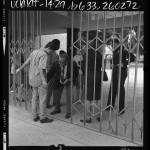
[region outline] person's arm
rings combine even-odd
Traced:
[[[78,77],[79,73],[78,67],[75,61],[73,61],[73,81]],[[64,85],[71,82],[70,72],[71,70],[69,72],[68,78],[64,81]],[[72,68],[70,67],[69,65],[70,69]],[[70,65],[71,65],[71,64],[70,63]]]
[[[46,86],[47,86],[46,78],[44,74],[44,70],[47,71],[45,69],[39,68],[40,73],[42,80],[43,85]]]
[[[21,67],[16,70],[16,74],[17,73],[20,71],[26,66],[30,63],[30,56]]]

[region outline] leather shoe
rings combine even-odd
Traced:
[[[39,121],[42,123],[50,123],[54,121],[53,119],[45,118]]]
[[[34,122],[36,122],[41,118],[38,116],[32,120],[34,120]]]
[[[51,109],[51,106],[49,105],[47,105],[46,108]]]
[[[65,117],[66,119],[70,118],[70,113],[67,113]]]
[[[53,111],[49,114],[54,115],[58,113],[61,113],[61,110],[55,110]]]
[[[100,122],[100,117],[97,117],[97,121]]]
[[[87,123],[91,123],[92,122],[91,118],[87,119],[85,122]],[[85,120],[80,120],[80,121],[84,123],[84,121]]]

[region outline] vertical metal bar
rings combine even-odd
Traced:
[[[27,82],[28,82],[26,78],[27,76],[27,67],[25,68],[24,77],[24,92],[25,106],[26,111],[27,109]],[[24,39],[23,37],[24,42],[25,42],[26,36],[25,31],[26,33],[26,13],[24,10],[23,13],[24,19],[23,17],[24,21],[24,29],[23,34],[24,32]],[[26,53],[27,49],[25,46],[25,43],[24,43],[23,47],[25,55],[25,59],[27,59],[27,51]],[[27,41],[26,40],[26,42],[27,42]]]
[[[81,44],[82,36],[81,37],[82,25],[82,11],[80,11],[80,38],[79,36],[80,40],[80,48],[79,46],[80,52],[80,56],[81,54],[81,46],[82,48]],[[80,83],[78,84],[80,84],[79,87],[79,98],[81,101],[81,94],[82,96],[81,91],[81,74],[79,74]],[[81,63],[79,64],[80,66],[80,71],[81,69]]]
[[[97,46],[98,48],[97,44],[98,32],[98,24],[99,18],[98,20],[99,14],[97,14],[97,22],[96,26],[97,24],[96,28],[97,32],[96,30],[96,43],[95,52],[95,56],[94,69],[94,87],[93,100],[95,100],[95,86],[96,82],[95,84],[96,78],[96,67],[97,63],[96,65],[97,53]],[[93,110],[94,110],[94,109],[93,108]],[[94,112],[93,111],[93,113],[94,113]]]
[[[128,102],[129,95],[128,94],[129,94],[128,89],[129,89],[129,80],[130,78],[129,78],[130,77],[129,75],[130,75],[130,55],[129,55],[129,59],[128,59],[128,70],[127,70],[127,87],[126,87],[126,98],[125,98],[126,99],[125,102],[126,102],[126,106],[125,106],[126,108],[128,107],[128,103],[127,102]],[[132,11],[132,15],[131,15],[131,24],[130,27],[131,29],[130,30],[132,31],[132,28],[133,28],[133,11]],[[127,115],[129,115],[127,113],[125,114],[125,126],[127,124]],[[129,54],[131,52],[131,42],[129,43],[129,47],[128,47],[129,49],[128,50],[129,51]],[[126,127],[125,127],[126,128]],[[126,130],[126,129],[125,130]]]
[[[74,21],[74,11],[72,11],[72,17],[71,24],[72,22],[71,35],[71,73],[70,71],[71,75],[71,78],[70,91],[71,105],[71,124],[73,122],[72,113],[73,115],[72,109],[73,95],[72,94],[73,80],[73,39],[74,41],[73,37],[73,33]]]
[[[21,55],[19,57],[19,64],[20,62],[19,66],[21,66],[21,56],[22,58],[21,53],[21,16],[20,15],[21,11],[19,11],[18,14],[18,27],[19,31],[18,36],[18,49],[19,53],[17,54]],[[21,74],[22,71],[18,73],[20,73],[20,77],[19,80],[20,78],[19,84],[20,82],[19,86],[20,85],[18,89],[18,95],[19,93],[18,97],[21,93],[21,84],[22,76],[22,72]],[[20,108],[21,106],[21,98],[20,100]],[[19,98],[20,98],[20,97],[19,96]]]
[[[32,49],[32,41],[33,43],[32,38],[32,31],[33,33],[32,26],[32,21],[33,23],[32,16],[32,11],[30,11],[30,16],[29,14],[30,18],[30,40],[31,44],[30,45],[30,49]]]
[[[132,127],[131,138],[132,143],[134,139],[134,128],[135,114],[135,107],[136,93],[137,79],[138,64],[139,51],[140,37],[140,32],[141,18],[141,13],[139,10],[139,15],[138,30],[138,36],[137,43],[138,41],[137,45],[136,58],[135,74],[134,85],[133,102],[133,106],[132,119]]]
[[[38,46],[37,46],[39,50],[39,35],[38,29],[39,31],[38,27],[39,29],[39,26],[38,19],[39,21],[38,16],[39,18],[38,14],[38,10],[37,13],[37,44]]]
[[[28,35],[27,31],[28,33],[27,28],[27,14],[28,14],[26,10],[25,13],[25,35],[26,47],[25,45],[26,53],[26,60],[27,58],[28,54],[27,56],[28,48],[28,44],[26,43],[28,43],[27,39],[28,41],[27,35]],[[27,79],[28,74],[27,65],[26,68],[26,102],[28,99],[28,89],[29,91],[27,84],[28,86],[27,81],[28,83],[28,77]]]
[[[84,101],[85,106],[83,107],[85,107],[84,116],[84,126],[87,124],[85,123],[86,117],[86,109],[87,107],[86,106],[87,102],[86,104],[87,96],[87,74],[88,68],[87,70],[88,66],[88,40],[89,36],[88,38],[89,34],[88,31],[89,33],[89,12],[87,12],[87,28],[86,41],[86,63],[85,76],[85,103]]]
[[[32,36],[32,47],[34,50],[34,44],[35,46],[34,39],[34,10],[32,13],[32,18],[33,16],[32,21],[33,19],[32,26],[33,26],[32,29],[33,29]]]
[[[111,75],[111,81],[110,85],[111,89],[111,99],[110,104],[111,106],[110,107],[109,120],[109,127],[110,129],[111,118],[112,114],[111,116],[112,109],[111,111],[112,104],[112,100],[113,88],[113,58],[114,44],[114,38],[113,40],[112,43],[113,41],[112,46],[112,65],[111,70],[112,68]],[[116,14],[115,12],[114,20],[113,31],[113,35],[115,33],[116,19]]]
[[[104,73],[103,75],[104,65],[104,48],[105,42],[106,28],[106,15],[107,15],[105,11],[104,12],[104,20],[103,35],[103,45],[102,50],[103,48],[102,57],[102,62],[101,77],[101,85],[100,96],[101,104],[100,108],[101,106],[100,120],[100,128],[99,129],[101,133],[102,130],[102,104],[103,100],[102,102],[103,96],[103,77]]]
[[[12,55],[14,55],[13,60],[13,64],[14,68],[13,72],[14,70],[13,75],[13,82],[14,96],[14,103],[16,106],[16,70],[15,72],[16,64],[16,59],[15,46],[15,11],[13,12],[12,10],[13,15],[12,20],[13,18],[13,44],[14,42],[13,46],[13,50],[14,54]]]
[[[9,13],[8,17],[9,15],[8,24],[8,41],[9,45],[8,49],[9,63],[9,100],[10,100],[10,93],[11,89],[10,85],[11,71],[11,63],[10,50],[11,52],[10,46],[10,42],[11,44],[10,39],[10,28],[11,22],[10,18],[11,20],[10,15],[10,11],[7,13]],[[9,102],[10,102],[10,101],[9,101]]]
[[[119,75],[118,82],[117,97],[117,106],[116,121],[116,129],[115,133],[117,136],[118,132],[118,120],[119,106],[120,93],[120,89],[121,75],[121,70],[122,58],[122,54],[123,40],[123,34],[124,20],[124,11],[122,11],[122,19],[121,34],[121,42],[120,47],[119,62],[119,68],[118,77]]]
[[[41,11],[39,11],[39,23],[40,21],[39,26],[39,47],[41,47]]]

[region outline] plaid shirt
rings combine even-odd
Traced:
[[[42,83],[42,79],[40,74],[40,70],[38,69],[42,68],[40,69],[45,69],[45,78],[46,76],[46,70],[47,54],[42,50],[35,50],[30,54],[29,58],[30,56],[30,62],[29,77],[29,84],[34,87],[37,87],[41,85]]]

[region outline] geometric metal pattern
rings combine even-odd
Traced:
[[[144,36],[141,32],[141,22],[140,18],[142,13],[140,12],[117,12],[113,11],[109,12],[99,11],[90,11],[92,12],[81,11],[80,14],[79,30],[78,39],[74,39],[72,34],[72,46],[73,50],[81,52],[84,49],[88,50],[89,47],[95,52],[100,51],[102,55],[102,70],[104,69],[105,53],[104,55],[105,49],[104,48],[109,42],[109,41],[115,34],[117,32],[121,33],[121,37],[117,39],[121,42],[118,46],[124,47],[127,51],[135,53],[137,57],[136,56],[135,69],[133,89],[133,98],[128,96],[128,92],[131,92],[129,84],[129,80],[132,78],[129,75],[131,66],[129,61],[128,64],[128,76],[126,80],[126,100],[125,98],[126,107],[124,108],[125,112],[123,116],[118,113],[118,106],[113,107],[110,103],[111,110],[107,112],[105,111],[109,106],[104,105],[106,104],[104,92],[105,86],[103,79],[103,73],[101,79],[101,94],[100,103],[95,102],[95,87],[94,90],[93,99],[88,107],[86,102],[87,82],[87,77],[85,74],[85,83],[84,88],[85,92],[84,94],[84,98],[80,95],[79,99],[75,102],[72,103],[71,109],[74,109],[78,114],[85,110],[83,115],[85,120],[87,117],[87,113],[94,118],[96,116],[100,116],[100,122],[96,122],[92,119],[93,124],[92,128],[96,128],[100,132],[110,132],[113,134],[119,135],[122,134],[122,130],[126,135],[129,131],[131,142],[136,141],[134,140],[138,135],[143,140],[143,108],[138,109],[136,114],[135,112],[136,106],[136,85],[138,59],[140,48],[144,50],[143,39],[144,41]],[[14,59],[15,67],[17,67],[17,62],[19,68],[22,64],[21,59],[21,54],[23,55],[24,61],[29,57],[30,53],[34,50],[37,45],[40,47],[40,34],[41,29],[40,26],[40,16],[39,12],[34,12],[22,11],[15,12],[10,12],[9,25],[10,25],[9,36],[9,56]],[[28,110],[31,105],[32,89],[28,83],[28,66],[24,69],[23,76],[21,72],[17,76],[14,71],[13,78],[13,83],[10,88],[10,94],[14,99],[14,105],[25,106]],[[135,31],[136,35],[132,34],[131,42],[127,42],[132,31],[134,29],[133,24],[133,15],[138,15],[139,17],[138,21],[139,23]],[[131,25],[126,32],[123,26],[123,21],[124,16],[131,16]],[[113,19],[112,28],[108,30],[107,27],[107,19]],[[120,28],[116,27],[117,21],[117,17],[121,17],[122,21],[122,25],[119,24]],[[21,101],[17,101],[17,96],[19,89],[21,93]],[[95,25],[95,31],[90,31],[90,27],[91,23]],[[90,15],[95,15],[96,21],[90,20]],[[90,33],[94,34],[92,40],[88,41],[88,36],[90,36]],[[139,134],[134,135],[137,128]],[[91,45],[92,42],[96,43],[96,46]],[[114,51],[118,48],[116,46],[115,50],[112,46],[112,51]],[[86,127],[89,125],[85,122],[84,125]],[[74,24],[72,21],[72,29],[74,28]],[[77,12],[72,12],[72,19],[74,18],[73,13]],[[95,70],[96,63],[94,69],[94,76],[96,72]],[[129,100],[132,105],[130,108],[129,104]],[[112,73],[111,71],[110,81],[111,81]],[[12,65],[10,62],[10,71]],[[111,30],[111,34],[107,33]],[[82,106],[79,109],[78,105]],[[88,61],[86,56],[86,62]],[[83,13],[84,15],[85,18],[83,18]],[[103,34],[99,31],[101,30]],[[88,67],[86,63],[86,68]],[[119,94],[119,89],[117,94]],[[71,116],[72,118],[75,116]]]

